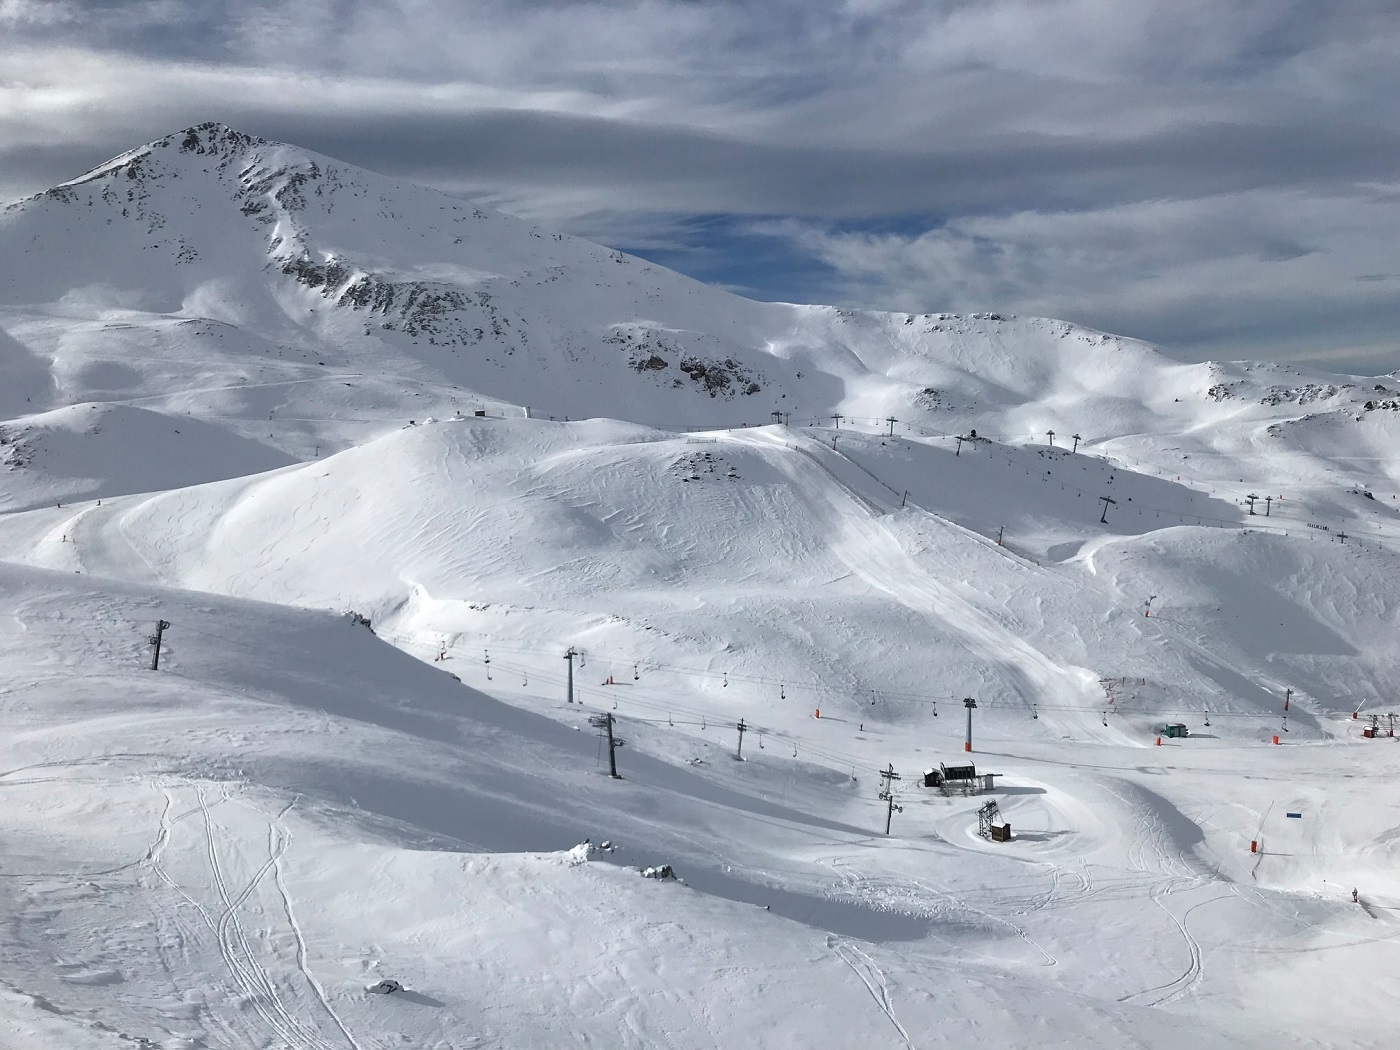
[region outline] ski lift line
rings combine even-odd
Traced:
[[[1087,714],[1091,715],[1101,710],[1098,704],[1079,705],[1028,701],[1023,698],[989,697],[979,701],[980,708],[995,711],[1015,708],[1023,712],[1028,709]],[[675,702],[674,698],[664,698],[643,690],[630,688],[620,701],[626,705],[661,711],[673,711],[696,718],[718,721],[710,718],[710,712]],[[1150,710],[1116,700],[1113,705],[1113,713],[1165,719],[1171,716],[1194,717],[1195,711]],[[533,674],[538,680],[547,685],[562,685],[566,680],[564,676],[511,663],[501,665],[503,669]],[[616,702],[620,698],[607,687],[576,684],[576,695],[593,697],[596,701]],[[1267,713],[1239,712],[1216,710],[1211,718],[1257,718],[1267,721],[1275,716]],[[905,697],[911,702],[934,701],[910,695]],[[779,737],[781,733],[764,727],[763,732]],[[843,696],[855,695],[849,690],[840,690]],[[691,723],[681,722],[675,723],[700,725],[699,721]]]
[[[621,718],[640,724],[707,731],[711,722],[718,726],[726,724],[724,718],[711,718],[708,711],[689,710],[666,699],[628,690],[621,698],[627,710],[619,709]],[[860,763],[860,756],[763,725],[753,725],[749,727],[777,744],[792,745],[795,757],[802,753],[833,768]],[[619,701],[618,694],[604,687],[582,686],[575,689],[580,698],[585,694],[597,701],[613,700],[616,705]],[[1091,715],[1095,708],[1064,704],[1037,704],[1032,705],[1035,710],[1042,706],[1051,711],[1065,711]],[[1271,715],[1229,711],[1216,713],[1215,718],[1255,718],[1266,724],[1273,720]],[[1155,719],[1173,718],[1173,713],[1135,711],[1131,713],[1137,716],[1149,715]],[[655,717],[635,714],[632,707],[657,712]],[[981,706],[995,709],[1004,706],[993,699],[988,699]],[[684,715],[679,721],[674,716],[678,710]],[[1123,713],[1115,705],[1114,714]],[[1185,717],[1195,717],[1192,710]]]
[[[700,718],[701,722],[675,722],[676,725],[688,724],[695,725],[710,721],[722,722],[722,719],[710,718],[710,712],[691,709],[660,698],[652,699],[648,695],[628,692],[622,700],[626,705],[661,711],[679,711],[693,718]],[[1125,710],[1124,705],[1115,703],[1111,712],[1116,715],[1129,715],[1160,720],[1176,717],[1194,718],[1196,711],[1166,710],[1150,711],[1138,708]],[[1040,707],[1050,711],[1092,715],[1101,713],[1102,708],[1095,705],[1086,706],[1067,704],[1041,703],[1037,701],[1031,705],[1037,712]],[[798,740],[814,754],[825,753],[824,756],[850,758],[848,754],[805,742],[807,738],[793,738],[788,734],[765,727],[754,726],[777,739]],[[1024,701],[1014,701],[1003,698],[990,698],[979,703],[979,708],[995,710],[1015,709],[1023,715],[1027,709]],[[1253,718],[1268,723],[1276,716],[1270,713],[1216,711],[1211,718]],[[593,687],[577,688],[578,693],[588,692],[600,700],[616,699],[615,694]]]
[[[799,751],[821,760],[835,768],[856,765],[861,761],[860,757],[812,744],[804,738],[750,725],[746,729],[760,733],[761,740],[766,739],[792,747],[796,758]],[[709,720],[691,721],[676,721],[672,718],[664,719],[640,718],[624,713],[620,716],[627,722],[671,728],[678,727],[697,727],[704,731],[709,728]],[[716,721],[716,727],[722,727],[727,723]]]
[[[805,738],[786,733],[774,731],[764,726],[761,731],[766,738],[796,747],[799,746],[811,755],[837,766],[861,761],[859,757],[818,744],[814,744]],[[699,721],[677,721],[673,718],[668,719],[654,718],[642,718],[622,712],[619,717],[629,721],[658,726],[675,727],[698,727],[703,731],[708,730],[711,719],[703,718]],[[715,726],[723,726],[727,724],[724,720],[715,720]],[[747,728],[759,731],[757,727],[751,726]]]
[[[648,720],[621,710],[621,717],[658,725],[679,726],[683,725],[698,726],[705,731],[711,721],[720,726],[726,723],[724,718],[712,718],[709,711],[688,710],[660,698],[653,700],[639,698],[636,694],[629,692],[620,700],[627,708],[642,707],[656,712],[657,716]],[[840,763],[849,763],[853,758],[859,762],[859,757],[818,744],[812,744],[805,738],[795,736],[764,725],[753,727],[776,739],[800,744],[813,754]],[[576,695],[589,694],[599,700],[617,699],[614,694],[592,687],[576,687]],[[674,714],[677,710],[689,715],[690,720],[676,720]],[[661,713],[667,713],[663,719]]]
[[[1150,512],[1157,516],[1165,516],[1189,525],[1193,520],[1197,525],[1208,522],[1221,528],[1238,528],[1275,534],[1289,535],[1288,527],[1235,521],[1196,513],[1184,514],[1180,511],[1144,504],[1135,506],[1139,513]],[[887,489],[897,493],[896,489],[850,455],[850,448],[837,451],[841,456]],[[1085,495],[1092,495],[1090,491],[1066,481],[1062,478],[1056,478],[1063,488]],[[1007,464],[1013,467],[1017,464],[1008,457]],[[943,434],[938,436],[952,438],[957,436]],[[1378,552],[1384,548],[1378,546],[1374,549]],[[1045,475],[1037,475],[1044,481]],[[843,415],[843,419],[852,419]],[[1135,469],[1130,466],[1123,469]]]
[[[787,678],[771,678],[734,672],[661,664],[633,658],[634,668],[644,669],[649,673],[665,673],[709,679],[720,679],[722,687],[726,687],[729,680],[768,687],[777,686],[784,700]],[[940,700],[948,701],[958,699],[960,694],[919,694],[887,689],[881,690],[870,689],[871,693],[881,699],[910,703],[936,704]],[[851,684],[833,684],[817,680],[801,683],[801,687],[818,697],[840,699],[860,688]],[[492,645],[496,649],[543,657],[554,657],[554,650]],[[408,640],[412,636],[389,629],[384,632]],[[1119,609],[1136,613],[1138,607],[1120,603]],[[1020,703],[1025,707],[1029,701],[1021,699]],[[606,656],[611,663],[617,658]],[[634,669],[634,681],[639,672]],[[456,641],[449,648],[455,648]],[[1159,622],[1168,618],[1160,617]]]
[[[666,673],[721,681],[722,688],[725,681],[773,687],[783,690],[792,680],[788,678],[775,678],[731,672],[649,663],[645,661],[638,661],[642,670],[648,673]],[[957,699],[960,694],[918,694],[892,690],[870,690],[883,699],[916,702],[931,702]],[[843,696],[860,687],[835,685],[819,680],[793,682],[795,688],[826,696]],[[489,648],[502,652],[551,657],[556,655],[555,650],[505,646],[492,644]],[[386,629],[380,635],[391,635],[420,646],[424,643],[403,632]],[[448,644],[449,652],[457,648],[457,642]],[[599,655],[599,659],[614,659]]]
[[[633,692],[629,683],[628,702],[658,710],[677,709],[690,714],[708,717],[709,711],[697,711],[675,703],[673,698],[649,700],[643,691]],[[1016,697],[1005,700],[1007,704],[1034,711],[1043,706],[1049,711],[1093,713],[1098,703],[1086,705],[1041,703]],[[933,705],[936,712],[937,699],[956,699],[956,695],[936,696],[869,690],[872,697]],[[675,667],[634,661],[634,667],[648,666],[648,670],[656,669],[678,674],[710,678],[717,676],[727,680],[729,672],[718,672],[702,669]],[[826,685],[822,684],[812,690],[816,695],[845,697],[853,695],[857,687]],[[784,681],[753,676],[736,675],[736,680],[753,682],[770,686],[776,682],[782,691]],[[556,675],[536,670],[536,678],[548,684],[560,684],[565,680]],[[1217,712],[1217,717],[1236,718],[1267,717],[1247,712]],[[994,697],[988,697],[981,702],[983,707],[995,710],[1003,706],[1002,701]],[[1171,712],[1149,711],[1134,706],[1132,714],[1165,717]],[[522,647],[515,647],[518,652],[554,656],[553,650],[528,649]],[[519,672],[528,680],[530,667],[513,663],[507,666]],[[605,699],[616,699],[616,696],[585,688],[585,691]],[[391,630],[387,632],[408,639],[408,634]],[[1127,710],[1123,705],[1115,705],[1115,711]]]
[[[821,682],[800,683],[795,687],[817,696],[838,698],[866,691],[874,693],[883,700],[917,703],[935,703],[940,700],[947,701],[959,698],[953,693],[945,695],[904,693],[899,691],[865,690],[857,686],[838,685]],[[728,681],[779,689],[780,698],[785,699],[785,689],[788,679],[767,678],[729,673]],[[724,680],[725,673],[682,668],[659,666],[652,669],[654,673],[669,673],[683,676]]]
[[[979,701],[981,708],[996,711],[1010,709],[1026,710],[1043,708],[1051,712],[1075,712],[1093,714],[1099,709],[1097,702],[1086,705],[1050,703],[1017,697],[988,697]],[[677,704],[673,698],[667,699],[635,687],[629,687],[622,701],[628,705],[680,712],[694,717],[709,716],[709,712],[687,705]],[[532,675],[545,685],[562,685],[566,681],[565,676],[513,663],[500,665],[503,669]],[[576,684],[576,695],[589,695],[598,701],[612,702],[619,697],[607,687]],[[1151,711],[1115,700],[1114,712],[1163,718],[1183,712]],[[935,698],[910,694],[882,694],[877,690],[868,690],[872,695],[888,699],[893,696],[910,703],[926,703],[935,706],[938,698],[946,700],[952,697]],[[1242,712],[1218,711],[1213,717],[1238,718],[1270,718],[1274,716]],[[832,687],[828,693],[847,697],[856,695],[853,690]],[[1189,716],[1195,712],[1184,712]]]
[[[1202,514],[1183,514],[1179,511],[1147,505],[1135,507],[1139,513],[1150,512],[1159,517],[1164,515],[1185,524],[1209,522],[1221,528],[1245,528],[1244,523]],[[736,427],[733,423],[687,426],[658,423],[642,423],[641,425],[668,432],[687,433],[710,431],[759,430],[772,424],[749,427],[746,423]],[[906,423],[906,430],[917,430],[921,436],[955,440],[961,435],[931,430]],[[850,422],[867,422],[878,431],[888,421],[875,417],[853,417],[842,415],[841,418]],[[830,416],[814,416],[788,420],[788,425],[803,424],[810,426],[823,424]],[[842,452],[843,457],[892,492],[898,491],[871,471]],[[1250,523],[1250,530],[1288,535],[1288,531],[1285,527]],[[1089,496],[1089,491],[1058,478],[1062,487]],[[1080,458],[1095,458],[1106,464],[1111,462],[1105,457],[1085,457]],[[1379,551],[1385,548],[1367,548],[1358,543],[1358,548]],[[1123,469],[1136,469],[1126,463],[1121,463]],[[1014,460],[1007,458],[1008,466],[1015,466]],[[1003,444],[1003,448],[1017,447]]]
[[[649,673],[665,673],[724,681],[783,688],[792,680],[788,678],[774,678],[731,672],[650,663],[636,660],[642,671]],[[917,694],[888,690],[876,690],[883,699],[918,701],[949,700],[957,698],[955,694]],[[852,687],[833,685],[819,680],[794,682],[795,687],[824,695],[838,696],[846,694]],[[501,652],[549,657],[557,655],[554,648],[541,649],[492,644],[489,648]],[[422,647],[434,647],[411,634],[390,628],[376,631],[382,637],[395,637],[409,644]],[[458,640],[448,643],[447,650],[451,652],[458,648]],[[599,656],[598,659],[614,659],[607,656]]]
[[[730,679],[750,685],[776,687],[784,698],[787,679],[766,678],[762,676],[674,665],[652,664],[642,659],[634,659],[633,664],[649,673],[669,673],[703,679],[721,679],[721,685]],[[933,694],[929,693],[909,693],[892,690],[868,689],[874,699],[911,704],[924,704],[937,708],[938,701],[959,700],[960,693]],[[842,699],[860,691],[860,687],[852,685],[835,685],[823,682],[802,683],[803,690],[823,699]],[[555,651],[521,647],[497,647],[492,648],[552,658]],[[558,684],[564,680],[547,672],[535,672],[542,682]],[[1048,710],[1082,710],[1070,704],[1038,704]],[[1036,701],[1017,696],[1012,702],[1026,709]],[[982,705],[991,708],[998,707],[998,700],[989,696]],[[511,668],[525,674],[532,670],[523,665],[515,665]],[[1137,612],[1135,606],[1122,605],[1122,609]],[[408,637],[401,632],[398,637]],[[1092,705],[1083,710],[1092,710]]]

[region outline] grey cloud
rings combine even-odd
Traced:
[[[93,167],[96,163],[130,146],[117,140],[111,140],[105,143],[81,144],[68,142],[11,148],[0,147],[0,171],[4,180],[0,184],[0,203],[49,188],[58,182],[74,177]]]
[[[777,213],[847,219],[905,215],[942,216],[1022,209],[1062,210],[1148,199],[1181,199],[1270,187],[1319,188],[1387,177],[1400,166],[1400,133],[1342,123],[1313,134],[1308,150],[1299,150],[1297,129],[1217,125],[1178,129],[1116,142],[1087,142],[1030,135],[942,147],[921,153],[753,142],[695,130],[573,115],[515,110],[438,114],[341,115],[247,112],[226,104],[217,116],[247,130],[298,144],[375,170],[437,184],[542,196],[586,183],[603,203],[620,189],[635,194],[640,209]],[[0,154],[6,166],[63,178],[78,173],[58,166],[58,158],[82,156],[85,147],[67,143],[57,147]],[[189,105],[140,133],[149,139],[210,116],[205,106]],[[86,148],[85,167],[135,143],[110,139]]]
[[[568,229],[613,231],[631,246],[683,247],[690,215],[761,216],[787,250],[822,263],[826,284],[777,289],[784,298],[833,298],[850,305],[976,306],[1055,312],[1207,353],[1320,339],[1335,325],[1331,346],[1374,346],[1400,309],[1384,297],[1391,265],[1374,231],[1393,229],[1400,155],[1400,29],[1391,0],[1325,4],[1312,0],[1064,0],[1051,4],[1014,0],[479,0],[465,10],[438,0],[184,0],[0,0],[0,60],[59,43],[82,61],[70,73],[53,62],[0,84],[0,192],[35,189],[71,176],[114,153],[185,125],[213,118],[396,175],[478,197]],[[860,235],[859,227],[899,230],[891,241]]]
[[[1389,176],[1400,163],[1400,134],[1382,129],[1337,125],[1313,136],[1310,150],[1297,149],[1297,129],[1219,125],[1171,130],[1137,139],[1089,143],[1029,135],[961,147],[952,143],[921,153],[759,143],[686,129],[577,116],[513,110],[469,113],[454,117],[320,118],[312,122],[282,115],[254,117],[249,122],[265,132],[371,168],[430,181],[450,181],[494,190],[504,185],[565,188],[586,181],[605,197],[625,188],[652,209],[790,214],[846,218],[1004,211],[1012,201],[1016,207],[1057,210],[1140,200],[1206,196],[1276,186],[1315,187]]]
[[[1193,356],[1307,356],[1360,345],[1391,348],[1393,369],[1400,356],[1394,337],[1395,299],[1383,284],[1354,280],[1356,264],[1390,262],[1400,231],[1400,209],[1343,198],[1308,198],[1293,192],[1255,191],[1202,201],[1157,202],[1050,215],[1026,213],[999,218],[965,219],[920,235],[842,233],[792,221],[766,224],[759,231],[795,241],[827,262],[836,276],[823,291],[845,304],[854,300],[912,312],[935,300],[948,309],[971,311],[991,309],[1061,317],[1108,330],[1134,334]]]

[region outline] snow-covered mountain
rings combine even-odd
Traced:
[[[1180,364],[1142,343],[1056,321],[996,315],[899,315],[747,301],[624,254],[213,123],[166,137],[0,213],[0,533],[6,610],[7,813],[9,956],[24,961],[0,1003],[0,1046],[102,1046],[107,1037],[172,1046],[884,1045],[1246,1046],[1285,1029],[1316,1045],[1373,1045],[1379,1029],[1362,1016],[1342,1025],[1302,988],[1366,996],[1393,958],[1390,909],[1399,905],[1388,746],[1359,732],[1400,690],[1396,649],[1400,382],[1260,364]],[[976,697],[975,753],[1017,838],[996,846],[977,836],[977,799],[918,788],[920,770],[964,755],[964,697]],[[594,859],[673,863],[688,886],[656,885],[567,849],[587,836],[620,843]],[[599,741],[584,716],[610,712],[628,740],[621,784],[597,773]],[[145,635],[167,619],[161,674],[143,670]],[[407,977],[410,994],[365,1001],[369,976]],[[876,798],[887,761],[901,771],[899,815]],[[1195,736],[1160,741],[1162,723],[1181,721]],[[1364,882],[1364,910],[1341,891]]]
[[[407,419],[483,405],[529,406],[537,418],[607,417],[670,425],[766,424],[780,411],[795,421],[841,413],[956,433],[970,426],[1018,442],[1083,430],[1090,445],[1141,434],[1176,435],[1206,426],[1260,429],[1302,416],[1394,417],[1400,383],[1333,378],[1283,366],[1181,365],[1143,344],[1057,322],[995,315],[896,315],[748,301],[613,250],[548,231],[449,197],[211,124],[169,136],[4,211],[0,224],[0,306],[5,312],[8,413],[167,392],[163,406],[248,422],[313,404],[349,416],[408,410]],[[271,428],[274,444],[292,442],[299,428]],[[188,381],[192,357],[208,390]],[[302,436],[321,434],[309,419]]]

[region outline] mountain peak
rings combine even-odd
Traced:
[[[244,154],[251,149],[275,145],[268,140],[239,131],[219,122],[210,121],[175,132],[109,159],[77,177],[60,184],[48,193],[79,186],[122,172],[134,179],[143,173],[148,161],[162,151],[175,146],[179,152],[221,157],[228,159]]]
[[[237,130],[220,122],[210,121],[193,126],[167,136],[151,146],[163,147],[178,142],[181,151],[225,155],[244,151],[249,148],[270,145],[269,141]]]

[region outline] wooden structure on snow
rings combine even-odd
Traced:
[[[1000,813],[998,803],[994,800],[990,800],[978,809],[979,827],[979,835],[995,842],[1006,842],[1012,840],[1011,826],[1004,821]]]

